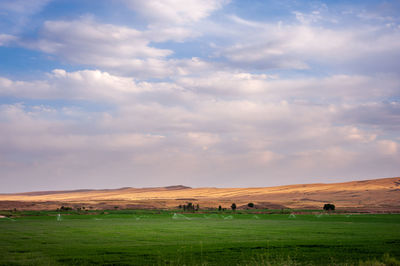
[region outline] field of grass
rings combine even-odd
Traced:
[[[97,264],[122,265],[126,264],[145,265],[326,265],[358,265],[360,261],[369,262],[382,260],[384,253],[395,265],[400,257],[400,214],[382,214],[378,215],[366,214],[315,214],[293,215],[288,214],[208,213],[183,214],[171,211],[110,211],[100,214],[81,215],[72,213],[62,213],[59,218],[56,212],[31,212],[15,214],[14,218],[0,218],[0,265],[86,265]]]

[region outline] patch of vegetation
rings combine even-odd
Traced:
[[[278,209],[275,214],[254,214],[246,210],[220,212],[216,210],[207,212],[181,213],[169,210],[117,210],[104,211],[102,215],[90,210],[88,215],[79,215],[77,211],[54,212],[20,212],[18,217],[11,219],[6,218],[0,219],[0,265],[102,265],[106,264],[165,265],[355,265],[397,265],[400,257],[400,215],[334,214],[325,213],[301,215],[280,214]]]
[[[323,209],[323,210],[328,211],[334,211],[335,209],[335,205],[333,204],[324,204]]]
[[[360,261],[359,266],[400,266],[400,260],[397,259],[391,256],[387,253],[385,253],[382,259],[378,260],[379,259],[371,259],[364,261]]]

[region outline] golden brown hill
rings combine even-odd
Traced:
[[[193,188],[182,186],[177,186],[150,188],[129,188],[98,190],[52,191],[35,192],[12,194],[0,194],[0,209],[54,209],[61,206],[82,207],[101,209],[113,208],[117,206],[121,208],[174,208],[179,205],[191,202],[202,207],[216,208],[219,204],[228,209],[233,201],[240,207],[245,207],[249,202],[253,202],[259,208],[294,208],[298,209],[309,208],[315,208],[319,209],[326,203],[334,203],[338,209],[380,211],[400,211],[400,177],[327,184],[311,184],[270,187],[238,188]]]

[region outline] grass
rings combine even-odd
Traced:
[[[276,214],[228,213],[222,214],[210,212],[206,213],[184,214],[167,211],[143,211],[113,210],[100,213],[93,212],[89,215],[80,215],[74,212],[62,213],[60,222],[57,218],[57,212],[32,212],[12,213],[15,217],[11,219],[0,219],[0,265],[125,265],[129,264],[140,265],[330,265],[397,265],[400,254],[400,214],[365,214],[351,215],[347,214],[327,215],[306,214],[302,215]]]

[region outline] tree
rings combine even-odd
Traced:
[[[199,205],[197,203],[197,209],[195,209],[195,205],[193,203],[189,202],[189,203],[186,204],[188,205],[182,205],[184,211],[187,211],[194,212],[194,211],[199,209]]]
[[[194,210],[194,206],[193,203],[189,202],[187,205],[187,210],[193,212],[194,212],[195,208]]]
[[[335,206],[336,205],[332,204],[327,203],[329,204],[324,204],[323,209],[326,211],[334,211],[335,210]]]
[[[254,208],[255,204],[254,206],[254,203],[248,203],[248,207],[250,208]]]
[[[220,205],[219,204],[218,211],[222,211],[222,206]]]
[[[234,212],[235,211],[237,207],[235,203],[232,203],[231,208]]]

